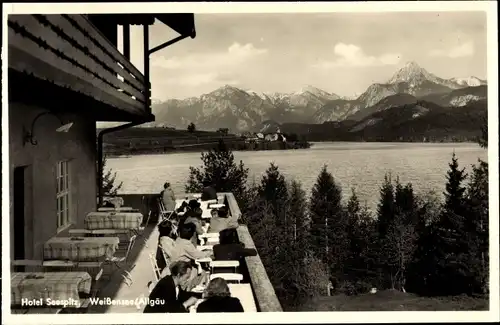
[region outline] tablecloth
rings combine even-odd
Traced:
[[[28,305],[28,303],[34,304],[38,301],[42,301],[46,305],[49,300],[66,302],[68,305],[79,304],[79,292],[90,293],[92,281],[91,276],[85,272],[37,272],[33,273],[23,272],[16,272],[11,274],[11,304],[31,307],[35,305]]]
[[[56,259],[60,260],[83,261],[93,261],[112,257],[118,247],[119,241],[119,237],[53,237],[44,244],[44,259],[47,260]]]
[[[136,212],[129,212],[113,211],[111,212],[92,212],[87,215],[84,220],[85,228],[90,230],[95,229],[138,229],[142,223],[143,217],[142,213]]]

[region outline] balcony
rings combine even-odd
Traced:
[[[83,15],[8,15],[8,51],[9,83],[14,83],[9,90],[11,97],[22,97],[28,83],[33,92],[32,97],[38,92],[39,101],[47,94],[46,86],[52,90],[57,89],[61,95],[60,106],[65,110],[70,110],[69,106],[75,111],[92,114],[97,120],[108,121],[152,120],[147,89],[149,83],[137,68]],[[53,107],[58,105],[53,97],[48,104]],[[80,99],[89,101],[83,104]],[[69,99],[72,105],[67,105]],[[25,87],[18,87],[21,83]]]
[[[147,283],[153,279],[153,274],[148,257],[149,253],[156,252],[158,241],[158,233],[155,221],[151,219],[146,231],[147,236],[146,245],[137,244],[131,255],[130,262],[133,266],[130,271],[132,282],[129,286],[118,279],[108,284],[101,292],[101,297],[109,297],[116,300],[125,300],[134,299],[142,295],[147,296]],[[282,308],[259,256],[245,257],[245,263],[239,267],[244,277],[243,283],[250,283],[256,308],[258,312],[282,312]],[[150,211],[155,211],[157,207],[156,200],[158,194],[119,194],[124,200],[124,205],[140,209],[144,216]],[[116,305],[114,306],[94,306],[89,309],[88,313],[137,313],[142,311],[133,306]],[[240,219],[241,212],[232,193],[218,193],[224,195],[224,202],[229,207],[231,218]],[[256,248],[246,225],[240,225],[237,230],[240,241],[248,248]],[[177,199],[183,199],[186,195],[177,195]]]

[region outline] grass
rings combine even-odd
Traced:
[[[387,290],[371,294],[367,294],[355,296],[338,295],[327,297],[322,297],[314,298],[306,304],[302,306],[301,311],[470,311],[474,310],[479,311],[489,310],[489,298],[477,298],[465,296],[433,297],[422,297],[409,293],[404,293],[394,290]]]

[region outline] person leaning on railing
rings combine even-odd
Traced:
[[[203,185],[204,187],[202,191],[201,197],[201,201],[217,200],[217,193],[215,188],[215,184],[211,182],[205,182]]]
[[[239,225],[237,219],[229,217],[229,209],[225,206],[217,210],[215,209],[211,211],[212,217],[210,220],[210,225],[207,233],[218,233],[226,229],[230,229],[237,228]]]
[[[144,313],[181,313],[188,312],[188,308],[196,303],[198,299],[194,297],[188,292],[187,287],[190,278],[191,272],[193,268],[189,262],[180,261],[171,266],[171,274],[164,277],[156,284],[149,296],[149,303],[143,310]]]
[[[233,312],[244,312],[243,307],[239,299],[235,297],[231,297],[230,291],[228,286],[225,280],[221,278],[215,278],[210,281],[204,293],[203,297],[205,300],[199,304],[196,310],[198,314],[199,313]]]
[[[244,244],[240,242],[236,229],[225,229],[220,232],[219,239],[219,244],[213,246],[213,249],[215,260],[238,260],[240,261],[247,256],[257,256],[257,251],[252,248],[245,248]]]

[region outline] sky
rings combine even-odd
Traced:
[[[384,13],[343,13],[195,14],[196,38],[183,40],[151,55],[152,100],[180,99],[205,94],[227,84],[246,90],[261,92],[295,92],[306,86],[311,85],[341,96],[352,96],[361,94],[372,83],[386,81],[408,61],[414,61],[431,73],[443,78],[475,76],[486,80],[486,14],[482,12],[406,12]],[[143,39],[141,27],[131,27],[131,61],[143,72]],[[150,47],[156,46],[179,35],[167,26],[157,21],[150,29]]]

